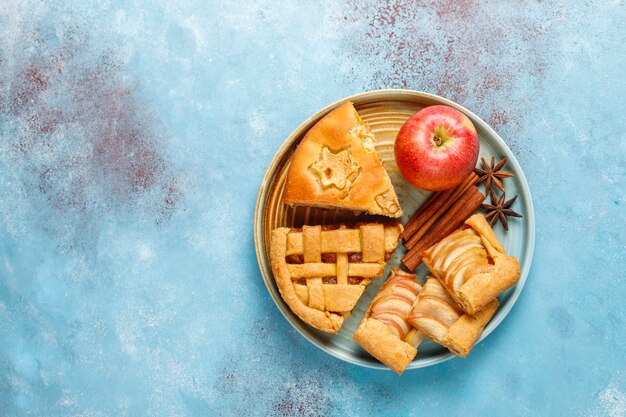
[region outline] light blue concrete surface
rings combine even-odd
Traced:
[[[621,1],[417,1],[235,2],[109,1],[70,3],[2,0],[0,12],[0,416],[214,416],[218,415],[393,416],[624,416],[626,412],[626,228],[625,224],[626,114],[626,5]],[[459,102],[492,124],[519,158],[532,189],[537,219],[537,241],[533,267],[522,296],[503,324],[465,360],[459,359],[402,375],[363,369],[336,360],[311,346],[288,325],[268,296],[257,266],[252,237],[253,207],[264,170],[283,140],[301,121],[330,102],[367,89],[402,87],[432,92]]]

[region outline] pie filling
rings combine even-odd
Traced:
[[[411,325],[421,330],[436,342],[441,343],[450,326],[458,320],[463,313],[456,305],[454,301],[447,293],[442,285],[436,278],[430,277],[426,281],[417,301],[407,319]]]
[[[391,277],[383,286],[370,305],[368,316],[386,325],[399,338],[415,346],[422,341],[423,335],[417,333],[407,321],[407,317],[409,314],[413,305],[418,300],[418,294],[421,289],[421,285],[415,281],[415,275],[405,273],[399,270],[393,269]]]
[[[473,228],[464,228],[452,234],[429,249],[425,256],[432,267],[433,272],[444,282],[449,289],[456,291],[471,277],[477,273],[489,268],[493,263],[493,259],[489,257],[480,237]]]
[[[344,317],[351,312],[367,285],[373,280],[381,276],[386,262],[397,244],[402,228],[400,224],[360,223],[350,228],[344,225],[304,226],[300,228],[282,229],[286,236],[286,246],[284,254],[284,269],[287,279],[278,284],[283,294],[285,285],[290,285],[297,298],[302,304],[310,309],[331,313],[337,313]],[[315,313],[308,312],[300,316],[306,321],[306,315]],[[402,331],[405,336],[408,331]]]

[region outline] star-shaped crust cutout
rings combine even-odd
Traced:
[[[345,191],[346,196],[348,194],[353,183],[359,173],[359,166],[352,160],[349,149],[343,150],[335,153],[324,145],[321,151],[319,160],[309,167],[318,177],[323,188],[326,189],[332,186],[339,190]]]

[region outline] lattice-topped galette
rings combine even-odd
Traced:
[[[337,208],[383,215],[395,218],[401,217],[402,213],[399,202],[392,184],[375,149],[375,137],[366,124],[360,117],[351,102],[346,102],[330,112],[314,125],[308,132],[297,147],[290,165],[284,192],[284,203],[288,205],[302,205],[329,208]]]
[[[386,263],[397,244],[403,227],[399,224],[366,223],[348,227],[343,225],[321,226],[304,226],[300,229],[280,228],[273,230],[271,244],[271,265],[281,296],[293,312],[304,321],[319,330],[335,334],[352,311],[368,283],[382,275]]]

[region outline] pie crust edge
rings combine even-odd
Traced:
[[[281,295],[283,299],[294,313],[306,323],[319,330],[330,333],[336,333],[341,327],[344,321],[344,317],[339,314],[317,310],[305,305],[297,296],[290,277],[285,260],[286,256],[287,238],[291,228],[277,228],[272,231],[271,249],[270,251],[271,265],[274,276]]]
[[[354,340],[370,354],[395,372],[400,375],[412,361],[417,353],[417,349],[410,344],[402,340],[392,333],[388,326],[375,319],[369,318],[365,318],[358,327],[353,336]]]

